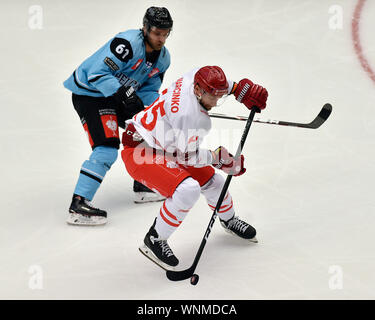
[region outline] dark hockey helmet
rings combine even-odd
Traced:
[[[172,29],[173,25],[173,21],[169,12],[165,7],[151,7],[149,8],[148,8],[144,16],[143,21],[143,25],[147,27],[148,31],[151,27],[155,27],[161,29]]]
[[[216,66],[206,66],[199,69],[196,73],[194,77],[194,84],[198,84],[204,91],[210,94],[215,96],[219,95],[228,94],[228,83],[225,75],[223,71],[220,67]]]

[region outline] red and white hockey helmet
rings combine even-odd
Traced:
[[[198,84],[203,90],[210,94],[215,96],[219,95],[228,94],[228,83],[225,75],[223,71],[220,67],[216,66],[206,66],[199,69],[196,73],[194,77],[194,84]]]

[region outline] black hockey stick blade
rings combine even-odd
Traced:
[[[321,110],[317,116],[312,122],[308,123],[300,123],[284,121],[272,120],[266,120],[254,119],[253,122],[276,125],[288,126],[304,128],[315,129],[319,128],[328,118],[332,111],[332,104],[326,103]],[[231,116],[223,114],[215,113],[209,113],[210,117],[216,118],[229,119],[236,120],[247,121],[247,117],[241,116]]]
[[[326,103],[321,110],[315,119],[311,122],[306,124],[302,123],[289,122],[283,121],[278,121],[278,123],[276,124],[287,126],[291,126],[304,128],[315,129],[319,128],[328,118],[330,115],[332,111],[332,105],[328,103]]]
[[[174,281],[180,281],[188,279],[192,277],[195,271],[196,266],[194,263],[190,268],[183,270],[178,271],[170,270],[166,271],[166,275],[169,280]]]
[[[310,123],[304,126],[301,127],[304,127],[314,129],[316,129],[320,127],[328,118],[330,115],[332,111],[332,105],[328,103],[326,103],[321,110],[317,117]]]

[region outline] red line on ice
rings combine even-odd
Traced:
[[[362,10],[366,0],[359,0],[356,6],[352,20],[352,38],[354,46],[355,51],[361,64],[363,68],[375,84],[375,73],[372,69],[370,65],[363,52],[363,50],[360,42],[359,29],[359,24]]]

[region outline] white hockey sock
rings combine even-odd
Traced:
[[[166,199],[163,204],[157,216],[156,220],[155,229],[158,234],[158,239],[165,240],[169,238],[171,234],[175,231],[182,222],[186,216],[189,211],[194,205],[199,198],[200,194],[200,188],[199,183],[195,180],[191,178],[187,178],[178,186],[172,196],[172,197]]]
[[[225,181],[223,177],[215,172],[215,175],[201,188],[202,192],[205,197],[208,204],[212,211],[214,211]],[[233,217],[235,213],[234,211],[232,198],[228,190],[223,201],[219,210],[217,213],[221,220],[227,221]]]

